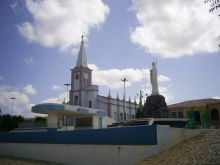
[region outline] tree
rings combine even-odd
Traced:
[[[4,115],[1,115],[0,118],[0,132],[3,131],[9,131],[15,128],[18,128],[20,122],[24,121],[24,118],[21,116],[12,116],[8,114]]]
[[[214,12],[215,10],[219,10],[220,8],[220,0],[206,0],[203,2],[211,4],[210,5],[209,13],[210,12]],[[219,15],[220,17],[220,14]]]
[[[136,110],[136,118],[143,118],[144,117],[143,114],[143,106],[139,106]]]
[[[219,10],[220,11],[220,0],[207,0],[203,1],[207,4],[210,4],[210,7],[209,12],[211,13],[217,10]],[[218,15],[220,18],[220,12],[219,15]],[[220,40],[220,35],[219,38]],[[220,43],[219,46],[220,48]]]

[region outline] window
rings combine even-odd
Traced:
[[[89,83],[89,80],[87,78],[86,80],[86,84],[88,87]]]
[[[77,118],[76,121],[76,127],[81,128],[85,127],[84,128],[92,127],[92,118]]]
[[[79,75],[77,74],[76,73],[75,79],[79,79]]]
[[[89,108],[92,108],[92,101],[90,99],[89,104]]]
[[[124,114],[120,113],[120,120],[123,120],[123,115]]]
[[[183,118],[183,113],[184,112],[180,111],[178,113],[178,118]]]
[[[117,112],[114,112],[114,119],[117,120]]]
[[[177,113],[176,112],[172,112],[171,114],[173,118],[177,118]]]
[[[74,98],[74,105],[78,105],[78,97],[77,94]]]
[[[211,121],[218,121],[219,119],[219,114],[217,109],[212,109],[211,112]]]
[[[86,82],[86,78],[84,78],[84,86],[87,86]]]
[[[130,117],[131,116],[127,113],[126,115],[126,119],[129,119]]]

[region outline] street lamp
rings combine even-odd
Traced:
[[[128,80],[125,78],[120,80],[124,83],[124,113],[123,111],[124,115],[124,120],[126,120],[126,110],[125,112],[126,108],[126,97],[125,88],[125,84]]]
[[[14,97],[9,98],[12,100],[12,115],[13,117],[13,112],[14,100],[17,98]]]
[[[68,102],[68,86],[72,85],[68,83],[63,84],[67,87],[67,104]]]

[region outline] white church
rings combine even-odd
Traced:
[[[83,37],[82,38],[80,48],[76,65],[71,71],[71,88],[69,92],[69,102],[64,104],[48,103],[38,104],[32,107],[32,112],[37,113],[44,114],[48,115],[47,120],[47,127],[54,128],[58,128],[61,130],[89,129],[91,128],[95,129],[100,128],[105,128],[109,125],[115,122],[120,121],[135,119],[135,113],[137,106],[136,102],[131,102],[130,97],[129,100],[125,100],[125,96],[121,101],[118,96],[116,98],[112,98],[110,92],[109,92],[108,96],[103,96],[99,95],[99,89],[97,85],[92,85],[92,70],[88,68],[85,50],[84,44]]]
[[[100,96],[99,93],[99,89],[97,85],[93,85],[92,82],[92,70],[88,68],[85,50],[84,43],[83,39],[82,39],[76,65],[71,71],[71,89],[69,95],[70,101],[69,99],[69,104],[72,105],[79,105],[79,106],[92,108],[104,110],[105,111],[107,116],[117,121],[126,120],[135,118],[135,112],[136,106],[137,106],[135,102],[131,102],[130,97],[128,101],[120,100],[118,96],[116,98],[112,98],[110,92],[109,93],[107,97],[105,96]]]

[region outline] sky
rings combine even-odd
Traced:
[[[141,89],[145,99],[151,92],[150,71],[153,60],[157,60],[159,91],[161,95],[165,96],[167,104],[172,104],[193,99],[214,98],[220,98],[220,62],[219,34],[220,20],[217,11],[209,14],[209,5],[204,4],[203,0],[125,0],[121,1],[107,0],[1,0],[0,5],[0,107],[3,114],[21,115],[25,117],[37,116],[31,112],[31,107],[36,104],[48,102],[62,103],[67,94],[65,83],[70,83],[70,69],[75,68],[82,35],[84,35],[86,54],[89,68],[93,70],[93,85],[99,85],[99,95],[107,96],[110,90],[112,97],[123,97],[123,85],[122,78],[129,79],[126,83],[126,99],[139,100],[139,93]],[[17,98],[12,101],[12,97]]]

